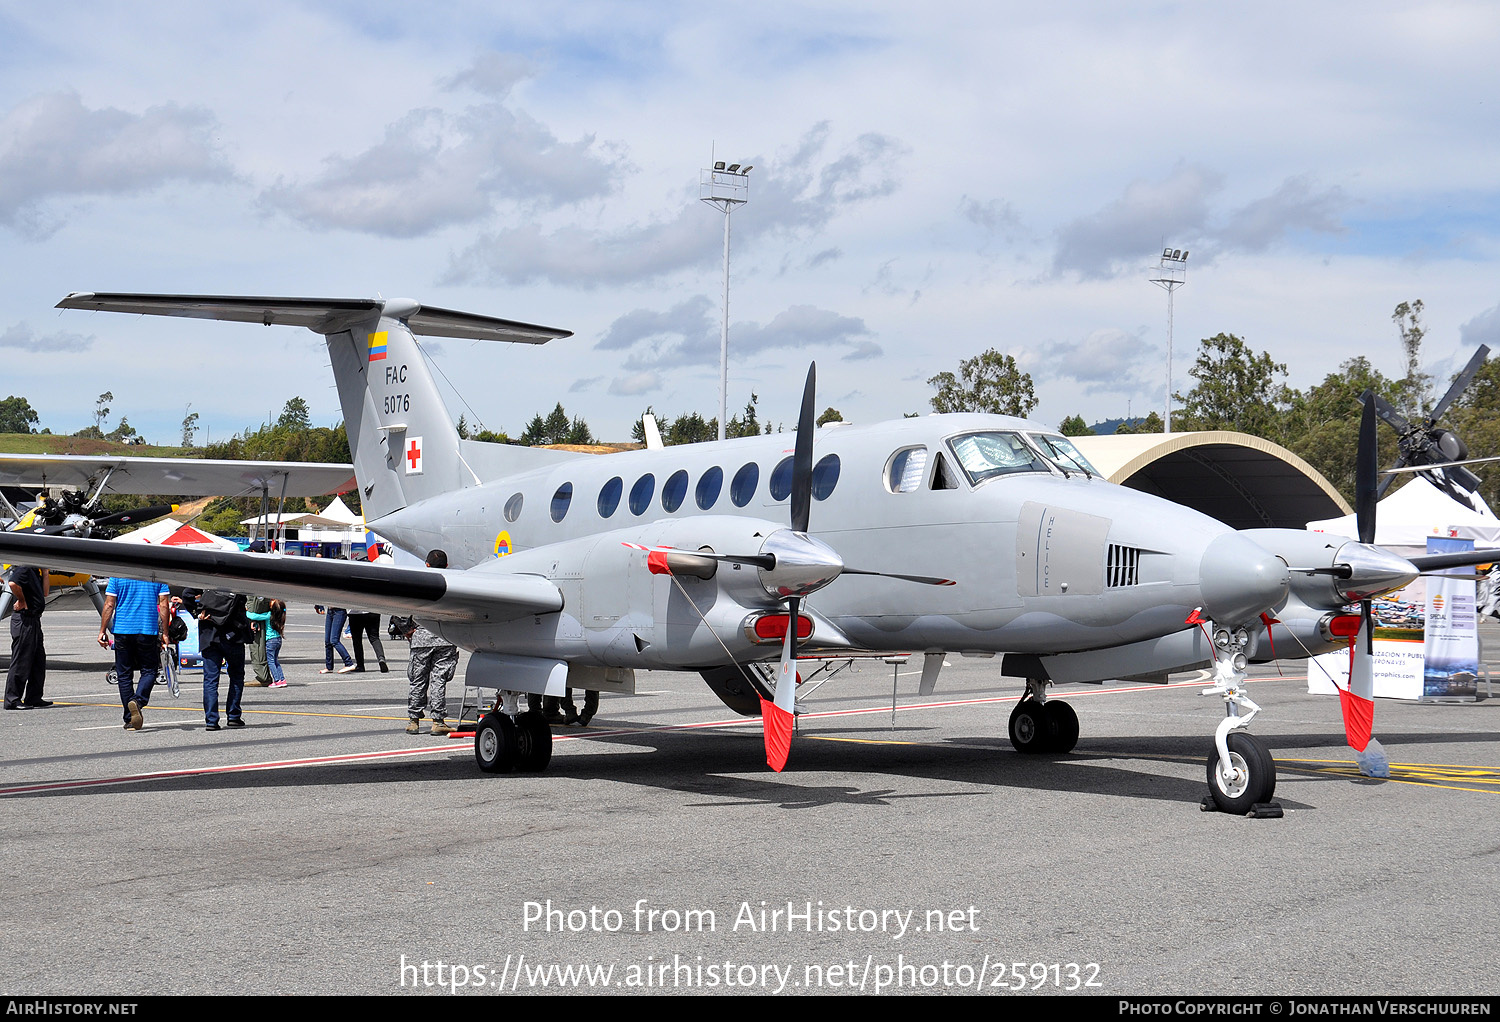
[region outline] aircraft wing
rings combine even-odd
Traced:
[[[113,577],[125,577],[203,588],[225,588],[288,600],[297,599],[334,606],[353,605],[375,611],[416,616],[420,619],[463,621],[499,621],[560,610],[564,602],[557,586],[543,577],[518,573],[449,571],[336,560],[119,543],[92,539],[0,533],[0,561]]]
[[[0,454],[0,486],[64,486],[74,489],[89,489],[108,472],[105,492],[125,494],[157,494],[191,496],[235,496],[267,490],[273,498],[284,495],[302,497],[347,492],[356,488],[354,468],[348,464],[262,462],[184,458],[144,458],[107,455],[28,455]]]
[[[381,313],[398,303],[377,299],[344,299],[74,292],[58,303],[57,308],[209,319],[240,322],[302,326],[321,334],[335,333],[348,327],[349,322]],[[395,313],[414,334],[469,339],[535,343],[571,336],[570,331],[475,314],[423,306],[402,300]]]

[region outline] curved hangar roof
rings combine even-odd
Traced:
[[[1264,439],[1230,430],[1178,433],[1071,437],[1084,455],[1113,482],[1167,498],[1215,518],[1234,528],[1280,527],[1301,529],[1308,522],[1352,513],[1347,503],[1317,470],[1285,448]]]

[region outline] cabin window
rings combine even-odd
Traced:
[[[928,459],[928,450],[924,445],[902,449],[896,452],[889,461],[886,474],[886,487],[893,493],[913,492],[920,488],[923,480]]]
[[[515,522],[518,518],[521,512],[523,505],[523,494],[519,492],[509,498],[504,507],[504,517],[509,522]]]
[[[614,514],[618,506],[623,490],[622,479],[617,476],[609,480],[602,488],[599,494],[597,506],[600,516],[607,519]]]
[[[550,511],[552,520],[559,523],[563,520],[568,511],[573,493],[573,486],[572,482],[566,482],[559,487],[552,498]]]
[[[758,484],[759,472],[759,465],[752,462],[744,465],[736,472],[731,484],[731,500],[736,507],[745,507],[753,497]]]
[[[629,499],[629,506],[632,513],[638,516],[644,513],[651,503],[655,490],[655,480],[653,474],[647,473],[639,478],[631,489]]]
[[[695,492],[696,503],[699,508],[706,511],[713,507],[721,493],[724,473],[720,467],[715,466],[706,471],[697,484]]]
[[[833,491],[839,478],[841,465],[839,457],[835,454],[828,454],[815,464],[812,475],[812,497],[817,500],[825,500]]]
[[[778,463],[771,473],[768,484],[770,495],[773,501],[782,501],[788,499],[792,488],[794,456],[788,456]]]
[[[986,431],[958,436],[949,441],[949,445],[972,486],[1000,475],[1018,473],[1048,473],[1049,469],[1039,454],[1023,441],[1018,433],[1007,431]]]
[[[682,504],[686,495],[688,483],[688,473],[684,470],[678,470],[669,477],[662,490],[662,502],[664,510],[668,513],[674,513]]]

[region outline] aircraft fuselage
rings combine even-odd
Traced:
[[[949,578],[955,586],[928,586],[880,577],[843,576],[807,601],[804,611],[818,624],[809,646],[833,649],[1049,653],[1117,646],[1183,630],[1185,617],[1205,604],[1232,613],[1273,602],[1285,565],[1230,528],[1191,509],[1105,481],[1075,464],[1037,457],[986,478],[975,478],[971,438],[1017,438],[1034,453],[1056,432],[1015,418],[984,415],[944,415],[819,430],[813,452],[819,472],[809,532],[834,549],[850,567]],[[776,645],[758,649],[744,635],[747,613],[774,611],[779,603],[755,583],[753,568],[725,565],[714,579],[652,575],[634,544],[753,554],[771,531],[788,528],[787,478],[795,435],[775,435],[576,459],[447,494],[441,512],[422,501],[369,524],[408,550],[443,546],[455,567],[542,574],[564,591],[565,609],[553,619],[443,628],[461,645],[610,666],[690,667],[723,660],[723,640],[737,656],[776,653]]]

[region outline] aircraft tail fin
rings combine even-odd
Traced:
[[[370,522],[422,500],[484,481],[464,459],[460,439],[414,335],[535,343],[571,336],[570,332],[532,324],[424,306],[409,299],[337,299],[99,293],[73,293],[57,305],[62,308],[302,326],[324,336],[332,364],[366,519]]]

